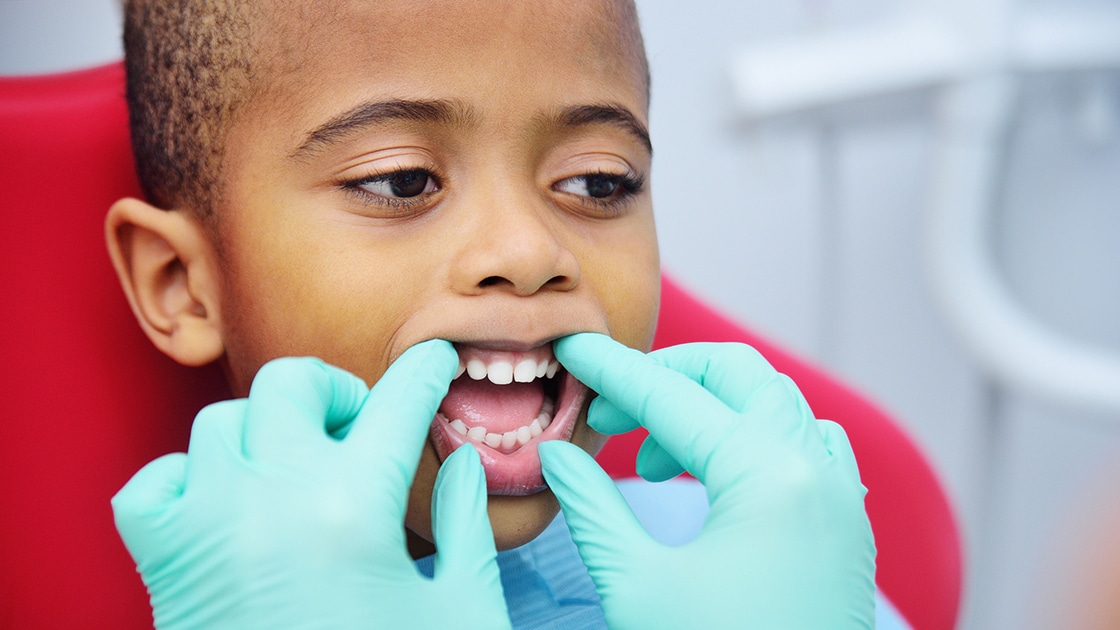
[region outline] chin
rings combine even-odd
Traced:
[[[519,497],[503,496],[490,496],[488,506],[491,524],[494,534],[497,550],[502,551],[519,547],[532,541],[550,524],[560,510],[559,505],[551,491],[545,490],[532,495]]]

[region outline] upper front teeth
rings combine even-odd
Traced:
[[[515,365],[512,370],[512,379],[518,382],[524,383],[533,381],[537,376],[538,366],[537,362],[531,359],[524,359]]]
[[[473,380],[489,379],[493,384],[504,385],[514,382],[527,383],[542,377],[552,378],[560,367],[556,360],[544,360],[538,361],[531,358],[522,359],[516,365],[506,360],[496,360],[488,364],[477,358],[471,358],[465,366],[461,365],[455,379],[465,373]]]

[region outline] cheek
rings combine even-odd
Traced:
[[[264,242],[256,247],[245,246],[228,260],[222,307],[223,338],[229,369],[237,389],[245,391],[259,367],[271,359],[283,356],[315,356],[356,374],[373,384],[387,368],[391,338],[419,300],[417,283],[394,282],[401,274],[397,266],[408,261],[382,259],[374,248],[354,249],[346,255],[307,243],[277,249]],[[289,254],[294,251],[302,252],[297,257]]]
[[[611,337],[623,344],[645,352],[651,349],[657,321],[659,302],[659,290],[660,278],[659,274],[642,273],[636,278],[636,282],[629,291],[619,291],[613,294],[614,302],[608,305],[608,321]]]
[[[660,277],[659,258],[655,235],[651,223],[606,246],[596,247],[596,252],[584,270],[594,277],[596,290],[605,309],[611,336],[619,342],[646,352],[651,347],[656,326],[660,295]]]

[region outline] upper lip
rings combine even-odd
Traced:
[[[557,338],[551,338],[544,341],[527,343],[507,340],[473,341],[468,342],[451,340],[455,346],[466,346],[488,350],[508,352],[527,352],[551,343]]]
[[[528,341],[522,341],[514,339],[500,339],[472,338],[468,336],[452,336],[442,337],[457,346],[468,346],[487,350],[511,352],[527,352],[552,343],[558,339],[580,332],[586,332],[581,330],[573,330],[536,340]]]

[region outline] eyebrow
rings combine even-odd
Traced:
[[[630,134],[636,139],[652,154],[653,149],[649,133],[645,125],[629,110],[621,105],[611,104],[600,104],[598,105],[583,105],[570,107],[562,110],[554,119],[562,126],[569,127],[576,127],[599,124],[614,126]]]
[[[474,110],[464,103],[454,100],[397,100],[373,101],[362,103],[330,119],[306,134],[305,138],[291,154],[291,158],[299,158],[318,151],[370,127],[394,121],[446,124],[463,127],[474,126],[478,118]],[[632,135],[652,154],[653,148],[647,128],[636,116],[623,106],[614,104],[576,105],[562,109],[559,113],[539,121],[546,126],[550,123],[565,127],[578,127],[600,124],[614,126]]]
[[[470,107],[456,100],[398,100],[374,101],[362,103],[332,118],[308,133],[297,149],[290,156],[296,158],[315,152],[370,127],[395,121],[446,124],[464,127],[474,125],[478,117]]]

